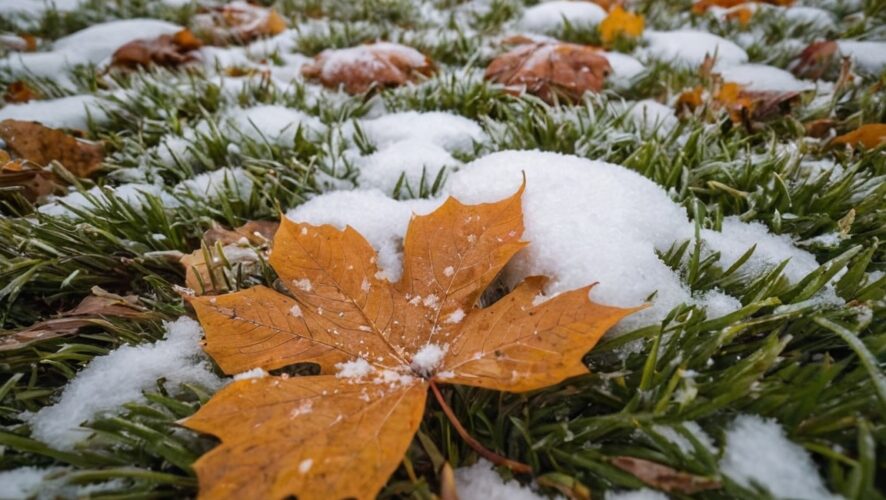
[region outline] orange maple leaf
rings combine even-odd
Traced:
[[[621,5],[615,5],[606,18],[602,21],[598,27],[602,41],[607,45],[613,43],[620,37],[638,37],[643,33],[644,27],[644,19],[642,15],[635,14],[624,10]]]
[[[295,223],[283,217],[269,260],[289,294],[261,286],[221,296],[190,299],[206,332],[206,350],[227,374],[258,368],[272,370],[296,363],[316,363],[322,373],[317,376],[268,376],[232,382],[183,424],[189,428],[218,436],[223,443],[196,461],[201,498],[280,498],[295,494],[299,499],[373,498],[398,466],[423,417],[427,391],[432,388],[440,401],[438,382],[517,392],[539,389],[587,372],[581,359],[610,327],[635,310],[596,305],[587,298],[590,286],[557,295],[541,303],[544,278],[531,277],[490,307],[477,308],[481,294],[526,242],[520,240],[523,230],[521,190],[497,203],[465,205],[451,198],[430,215],[413,217],[405,238],[402,279],[393,285],[379,273],[374,249],[355,229]]]

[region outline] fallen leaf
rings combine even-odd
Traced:
[[[648,485],[660,490],[670,493],[676,492],[689,495],[703,491],[721,488],[721,483],[715,479],[686,473],[655,462],[628,456],[616,456],[611,459],[611,463],[621,469],[633,475]]]
[[[855,130],[836,137],[829,143],[832,145],[862,146],[867,149],[874,149],[886,143],[886,124],[880,123],[863,125]]]
[[[16,80],[8,85],[3,96],[4,101],[8,103],[24,103],[39,98],[39,94],[25,82],[20,80]]]
[[[605,79],[612,71],[609,61],[592,47],[568,43],[558,42],[556,43],[538,43],[521,45],[495,58],[485,70],[485,79],[502,84],[514,92],[528,92],[550,103],[556,100],[575,102],[579,100],[586,91],[602,91]]]
[[[704,86],[699,85],[684,91],[678,96],[675,104],[675,108],[678,115],[682,116],[686,114],[690,114],[703,105]]]
[[[838,125],[834,119],[826,118],[813,120],[804,124],[804,128],[807,136],[818,138],[822,138],[826,136]]]
[[[0,137],[6,144],[5,149],[15,157],[29,161],[44,167],[52,161],[58,161],[68,170],[78,177],[87,177],[100,168],[104,155],[104,149],[101,144],[79,140],[59,130],[46,127],[36,122],[23,121],[8,119],[0,122]]]
[[[838,51],[838,44],[834,41],[818,41],[812,43],[803,50],[798,57],[790,63],[789,68],[792,73],[799,78],[818,80],[835,67]]]
[[[270,9],[238,1],[219,7],[210,8],[192,17],[192,26],[199,37],[214,45],[226,45],[230,43],[247,43],[261,37],[277,35],[285,30],[287,23],[274,9]]]
[[[23,164],[19,161],[9,160],[5,151],[0,150],[0,155],[6,157],[4,163],[0,169],[0,188],[9,189],[14,189],[32,203],[57,191],[60,187],[55,181],[52,172],[48,169],[30,164]]]
[[[218,436],[223,443],[195,462],[202,498],[281,498],[293,495],[303,500],[351,497],[373,499],[399,464],[423,417],[426,394],[432,383],[453,383],[513,392],[536,390],[588,371],[581,360],[608,328],[635,310],[596,305],[587,298],[590,286],[557,295],[541,303],[544,278],[531,277],[490,307],[477,308],[479,298],[509,260],[527,244],[520,240],[523,230],[521,191],[500,202],[467,206],[451,198],[431,214],[413,217],[405,237],[402,279],[393,285],[379,271],[375,250],[356,230],[292,222],[284,217],[274,239],[270,262],[290,296],[262,286],[220,296],[189,298],[206,333],[205,349],[229,375],[258,368],[267,371],[298,363],[317,363],[322,375],[297,377],[273,376],[233,381],[183,424],[189,428]]]
[[[93,295],[88,296],[73,310],[61,313],[58,317],[37,323],[23,330],[1,334],[0,339],[0,352],[24,348],[36,342],[69,335],[76,333],[82,328],[94,325],[101,325],[103,318],[149,318],[153,314],[146,308],[139,305],[137,296],[121,296],[109,293],[98,287],[93,287],[92,291]]]
[[[325,86],[335,88],[342,86],[349,94],[360,94],[376,88],[393,87],[402,85],[433,74],[435,67],[430,59],[418,51],[410,47],[394,43],[379,42],[343,49],[333,49],[322,51],[312,62],[302,66],[302,74],[308,78],[318,79]]]
[[[745,5],[740,5],[730,9],[725,14],[725,18],[730,21],[735,21],[741,26],[745,27],[749,25],[752,18],[755,12],[755,10]]]
[[[125,44],[116,50],[112,56],[111,65],[113,67],[132,69],[149,66],[153,64],[166,67],[175,67],[196,60],[195,51],[202,46],[202,42],[198,39],[186,28],[172,35],[165,34],[150,40],[135,40]]]
[[[616,5],[609,13],[607,17],[599,24],[598,29],[600,33],[601,39],[605,44],[610,45],[621,37],[633,38],[638,37],[643,33],[644,27],[644,19],[642,15],[632,13],[625,11],[621,5]]]

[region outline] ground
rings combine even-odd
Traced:
[[[715,485],[691,495],[701,498],[883,498],[886,437],[886,343],[884,253],[878,242],[886,233],[886,155],[882,146],[833,139],[866,124],[886,123],[886,8],[876,0],[803,0],[722,8],[711,2],[628,0],[625,10],[644,16],[643,32],[601,38],[606,9],[590,2],[362,0],[268,0],[286,25],[235,43],[209,41],[183,67],[108,68],[113,52],[128,42],[198,28],[204,7],[188,1],[0,0],[0,85],[6,92],[0,119],[32,120],[105,145],[100,169],[80,178],[60,164],[42,165],[55,189],[32,197],[5,165],[0,191],[0,497],[188,497],[198,493],[192,463],[218,442],[176,426],[230,381],[201,350],[202,330],[181,295],[273,285],[276,276],[266,262],[268,240],[252,231],[221,243],[206,239],[207,231],[287,218],[356,228],[376,248],[384,277],[395,281],[400,273],[403,235],[413,213],[429,213],[450,195],[468,203],[496,201],[515,192],[525,179],[526,247],[482,299],[491,302],[527,275],[547,274],[549,295],[598,282],[590,298],[614,306],[649,306],[619,323],[585,358],[590,373],[545,390],[520,395],[449,386],[444,393],[465,428],[490,450],[533,466],[533,477],[493,468],[457,435],[438,405],[430,400],[419,434],[380,496],[430,498],[441,490],[441,464],[451,463],[462,498],[580,497],[588,491],[596,498],[686,498],[688,475],[674,485],[625,467],[625,456],[655,462]],[[483,79],[489,61],[514,47],[516,35],[544,44],[554,39],[599,47],[611,67],[601,87],[574,98],[544,99]],[[371,41],[397,42],[419,51],[400,55],[434,62],[432,69],[402,85],[350,94],[303,75],[301,70],[325,49],[347,48]],[[63,331],[53,320],[68,318],[85,299],[115,304],[127,314],[86,314],[84,323]],[[815,74],[798,68],[810,42],[836,41]],[[38,99],[18,104],[12,92],[22,82]],[[191,256],[214,269],[202,275],[179,260]],[[339,55],[339,64],[364,57],[362,49]]]

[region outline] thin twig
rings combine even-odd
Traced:
[[[433,378],[430,382],[431,388],[437,400],[446,416],[457,432],[466,443],[480,455],[494,464],[500,466],[505,466],[515,473],[527,474],[531,474],[532,470],[530,466],[526,464],[508,459],[492,451],[487,448],[468,433],[445,400]]]

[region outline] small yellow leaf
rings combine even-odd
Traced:
[[[643,32],[644,28],[644,19],[642,15],[631,13],[624,10],[621,5],[616,5],[598,27],[602,41],[608,45],[612,43],[620,37],[628,37],[632,38],[640,36]]]

